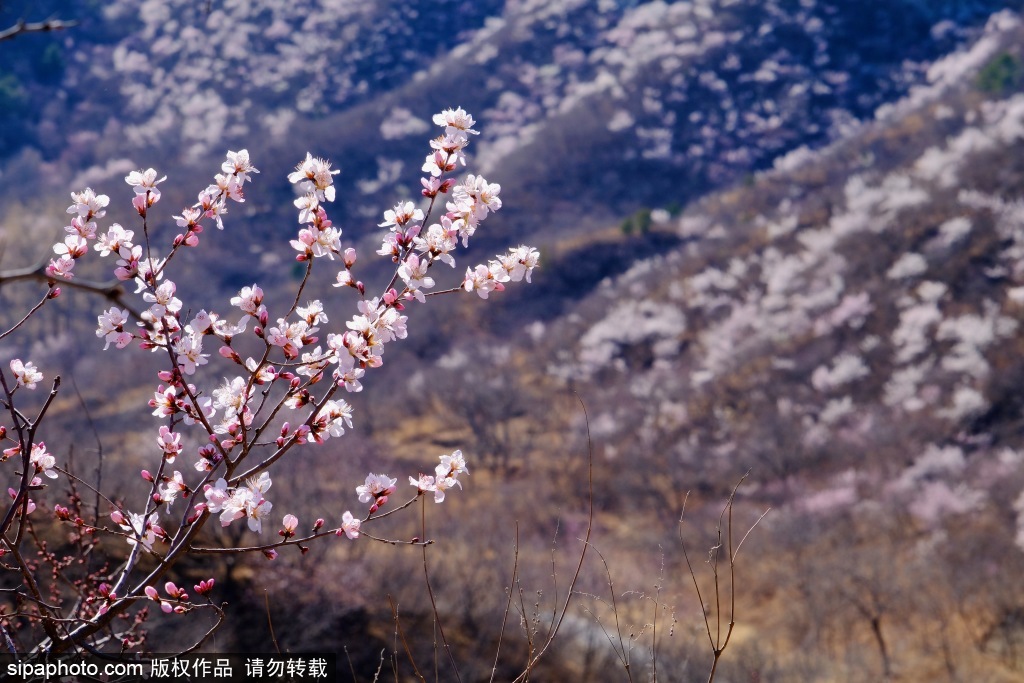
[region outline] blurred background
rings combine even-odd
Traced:
[[[706,680],[712,658],[702,616],[717,617],[706,559],[726,500],[741,478],[732,517],[739,535],[772,508],[746,541],[736,569],[737,626],[716,681],[1024,681],[1024,93],[1023,3],[992,0],[790,0],[596,1],[114,0],[103,2],[3,1],[0,27],[57,17],[77,26],[0,41],[0,270],[38,263],[61,236],[70,193],[88,186],[112,198],[104,224],[135,225],[126,173],[151,166],[167,177],[152,234],[167,243],[177,231],[172,219],[213,178],[227,149],[247,148],[260,174],[226,218],[225,232],[209,231],[175,279],[192,307],[224,312],[238,288],[259,281],[272,301],[289,302],[300,275],[287,244],[297,227],[287,175],[309,150],[341,169],[332,217],[365,258],[359,265],[371,292],[389,281],[388,263],[371,264],[383,210],[417,193],[433,113],[460,105],[478,120],[467,169],[501,185],[504,208],[484,225],[460,266],[485,260],[509,244],[536,244],[543,256],[533,282],[490,297],[442,297],[409,309],[410,339],[389,346],[385,364],[354,397],[356,429],[302,453],[274,480],[273,501],[305,521],[359,507],[354,490],[369,470],[405,478],[461,447],[473,475],[428,517],[437,602],[464,682],[490,678],[509,587],[515,596],[494,680],[514,679],[565,595],[588,523],[588,433],[593,451],[594,548],[575,588],[580,592],[535,680]],[[230,617],[210,647],[229,652],[271,652],[268,611],[283,649],[340,652],[343,675],[369,682],[383,659],[387,677],[412,677],[387,599],[392,596],[418,662],[433,662],[434,637],[419,551],[361,541],[321,543],[305,553],[181,566],[183,580],[214,575]],[[103,462],[104,481],[126,498],[144,496],[137,470],[158,455],[148,401],[158,382],[149,353],[102,351],[94,324],[106,301],[69,291],[18,337],[0,344],[0,361],[22,356],[74,386],[54,406],[46,440],[51,452],[86,472]],[[0,288],[0,326],[8,326],[39,299],[41,284],[13,283]],[[184,621],[153,616],[148,647],[163,652],[186,640]],[[325,285],[320,293],[340,322],[353,314],[355,298]],[[418,533],[414,514],[373,529],[395,539]],[[708,604],[698,601],[680,549],[688,549]],[[105,280],[108,266],[93,257],[81,272]],[[440,679],[453,676],[442,656]]]

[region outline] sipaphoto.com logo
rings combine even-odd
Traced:
[[[48,681],[64,678],[82,679],[86,677],[95,679],[102,676],[108,680],[112,677],[141,677],[146,670],[143,664],[135,662],[108,662],[102,663],[80,660],[60,660],[45,662],[8,662],[4,669],[9,679],[24,681]]]

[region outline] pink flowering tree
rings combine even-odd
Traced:
[[[119,651],[140,644],[140,626],[151,606],[176,615],[207,609],[219,615],[214,626],[194,640],[197,648],[224,618],[213,577],[188,588],[172,582],[175,564],[193,553],[262,553],[271,558],[288,545],[303,548],[320,539],[369,539],[425,545],[428,541],[382,539],[373,534],[374,521],[406,509],[424,495],[439,503],[470,473],[461,450],[444,455],[404,482],[385,473],[369,473],[362,483],[353,482],[353,509],[301,522],[285,500],[273,500],[272,483],[294,452],[343,436],[356,418],[344,395],[361,391],[365,373],[383,365],[386,345],[408,337],[406,309],[439,294],[473,293],[484,299],[510,282],[529,281],[539,253],[522,245],[453,277],[448,289],[434,281],[456,266],[455,256],[490,214],[501,208],[500,187],[478,176],[453,177],[464,165],[475,120],[459,108],[433,117],[442,130],[424,163],[421,202],[403,201],[385,212],[380,227],[388,229],[377,254],[392,261],[394,274],[382,291],[370,293],[359,277],[356,249],[342,243],[342,232],[327,211],[336,194],[331,164],[308,153],[288,179],[297,186],[298,232],[287,246],[304,269],[289,306],[271,311],[258,282],[244,287],[218,311],[194,307],[180,299],[174,278],[189,249],[199,249],[211,224],[223,231],[230,203],[241,202],[256,170],[246,150],[229,152],[214,182],[199,193],[197,202],[173,217],[179,229],[170,244],[161,245],[151,238],[165,179],[154,168],[132,172],[124,179],[133,188],[137,224],[103,224],[109,198],[90,189],[72,193],[71,220],[49,263],[33,275],[47,284],[41,298],[0,339],[13,335],[64,288],[101,289],[74,277],[78,261],[91,255],[106,259],[117,281],[135,286],[133,302],[123,298],[99,315],[97,333],[105,353],[153,353],[163,367],[152,379],[152,437],[137,490],[116,496],[79,476],[66,465],[67,458],[46,448],[46,414],[60,388],[60,379],[23,357],[0,369],[0,437],[9,497],[0,526],[0,567],[23,586],[0,599],[0,633],[6,649],[47,656],[64,652]],[[321,299],[305,300],[304,293],[313,278],[328,278],[335,288],[356,290],[356,309],[342,323]],[[200,535],[208,525],[247,527],[239,546],[225,548],[201,548]],[[66,526],[68,545],[49,544],[40,529],[53,521]],[[81,503],[83,490],[105,502],[100,514],[89,514]],[[70,492],[57,501],[52,485],[63,477]],[[80,569],[74,560],[87,555],[105,558]],[[406,489],[399,505],[390,501]]]

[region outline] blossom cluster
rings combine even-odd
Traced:
[[[433,492],[435,502],[440,503],[444,501],[446,491],[456,486],[462,488],[461,482],[457,479],[459,474],[469,474],[464,457],[461,450],[456,450],[449,455],[442,455],[433,475],[420,474],[417,478],[409,476],[409,483],[417,487],[418,493]]]
[[[194,607],[184,590],[168,582],[162,594],[148,583],[126,593],[129,574],[141,553],[155,554],[168,566],[190,551],[195,534],[215,515],[223,528],[243,519],[251,531],[260,535],[275,506],[267,497],[272,484],[270,469],[293,449],[343,436],[354,424],[353,408],[339,392],[362,392],[365,373],[382,365],[385,345],[408,338],[408,307],[438,293],[476,292],[482,299],[510,282],[529,281],[540,256],[532,247],[518,246],[488,262],[471,268],[448,289],[436,290],[435,263],[456,268],[455,253],[501,205],[500,186],[474,174],[459,182],[448,175],[466,164],[466,150],[476,122],[462,108],[445,110],[433,118],[444,131],[432,141],[423,168],[421,207],[406,199],[386,211],[378,227],[386,229],[378,253],[395,264],[390,283],[372,296],[356,276],[357,248],[342,243],[342,230],[327,213],[337,194],[331,163],[309,153],[288,177],[297,189],[298,232],[289,243],[306,272],[290,307],[272,312],[262,287],[255,281],[230,298],[231,314],[188,306],[168,267],[181,249],[198,247],[206,223],[221,228],[230,202],[244,202],[244,186],[257,172],[246,150],[229,152],[213,182],[199,193],[197,202],[173,217],[180,231],[161,254],[149,229],[166,178],[150,167],[125,176],[142,229],[113,224],[99,229],[110,199],[89,189],[73,194],[72,220],[45,273],[52,281],[49,298],[57,296],[56,281],[72,279],[75,262],[91,250],[113,260],[112,273],[121,282],[132,283],[144,306],[138,314],[116,304],[98,315],[96,334],[108,348],[124,349],[134,343],[166,360],[148,404],[160,424],[149,440],[160,455],[155,468],[140,470],[150,489],[141,509],[132,510],[113,500],[109,526],[86,524],[75,510],[56,504],[55,519],[95,532],[104,530],[122,536],[133,550],[117,581],[94,588],[97,616],[124,609],[143,596],[158,602],[164,612],[184,613]],[[355,492],[368,511],[362,519],[345,510],[336,529],[321,531],[325,521],[318,518],[308,537],[298,538],[298,517],[285,513],[277,541],[256,546],[271,560],[282,545],[298,545],[329,532],[356,540],[397,489],[397,478],[371,472]],[[409,478],[417,497],[429,492],[439,504],[469,471],[461,451],[443,455],[433,474]],[[331,262],[334,287],[356,290],[355,313],[336,320],[335,307],[320,299],[304,300],[300,296],[311,276]],[[57,461],[41,441],[5,449],[0,462],[19,454],[30,469],[30,486],[42,487],[42,477],[57,478]],[[8,364],[15,381],[6,396],[21,388],[33,390],[44,377],[32,362],[15,359]],[[26,490],[9,492],[25,515],[37,509]],[[161,523],[161,505],[169,516],[178,499],[187,507],[171,528]],[[190,460],[195,473],[172,469],[182,458]],[[206,375],[217,365],[232,368],[211,381]],[[212,581],[195,587],[202,596],[212,590]]]
[[[257,419],[272,385],[285,389],[277,409],[304,410],[303,416],[280,424],[268,444],[278,450],[264,462],[272,462],[291,447],[341,436],[353,425],[353,407],[333,394],[339,389],[360,392],[365,371],[382,365],[384,345],[408,337],[406,302],[423,302],[436,281],[429,271],[436,262],[455,268],[455,250],[467,244],[484,219],[501,208],[500,186],[474,174],[458,182],[446,175],[466,164],[466,151],[476,121],[460,108],[442,111],[433,120],[444,131],[430,143],[431,151],[423,164],[422,195],[428,203],[425,209],[406,199],[385,212],[380,227],[387,228],[378,254],[389,257],[397,265],[390,285],[379,296],[367,296],[365,285],[355,278],[356,248],[342,245],[342,229],[329,218],[327,206],[338,195],[333,179],[340,171],[310,152],[288,177],[300,194],[295,200],[300,228],[290,244],[309,278],[316,260],[340,262],[334,287],[352,287],[360,294],[356,312],[339,331],[321,332],[330,321],[323,301],[315,299],[272,317],[259,284],[244,287],[229,301],[242,315],[236,319],[201,310],[186,321],[174,282],[164,277],[165,260],[143,255],[132,231],[115,224],[98,240],[96,251],[119,258],[115,274],[120,280],[134,279],[148,306],[134,332],[129,330],[129,312],[113,307],[100,316],[97,336],[121,349],[137,338],[143,348],[167,352],[174,369],[159,373],[161,382],[150,401],[154,416],[172,419],[155,437],[165,464],[171,464],[185,449],[175,422],[204,427],[212,439],[198,449],[195,467],[205,479],[199,486],[187,486],[180,472],[144,476],[154,484],[154,501],[169,505],[200,490],[207,499],[195,505],[194,517],[205,512],[218,515],[223,526],[243,517],[257,533],[273,506],[264,495],[271,482],[265,470],[257,468],[244,485],[238,478],[221,477],[211,484],[214,474],[225,462],[233,469],[247,453],[255,437],[270,427]],[[200,194],[198,203],[175,217],[184,231],[174,239],[172,251],[197,244],[203,218],[214,218],[221,229],[228,200],[244,201],[242,188],[256,170],[245,151],[230,152],[214,182]],[[520,245],[484,264],[467,269],[460,286],[446,291],[476,292],[483,299],[509,282],[529,281],[540,256],[534,248]],[[467,469],[460,451],[443,457],[434,474],[413,479],[420,493],[430,491],[439,503]],[[210,363],[209,340],[220,344],[218,354],[242,369],[209,390],[185,380]],[[135,206],[141,217],[160,199],[158,172],[148,168],[125,178],[136,194]],[[386,502],[397,481],[383,475],[370,475],[357,492],[372,514]],[[263,355],[243,357],[233,346],[233,338],[251,333],[263,341]],[[343,518],[342,534],[358,536],[359,520]],[[432,223],[429,218],[441,195],[447,195],[443,213]],[[333,381],[326,395],[316,395],[317,384],[329,373]],[[276,350],[281,360],[271,362]]]
[[[257,477],[250,478],[245,485],[231,488],[223,478],[218,479],[215,484],[204,486],[204,494],[206,498],[205,509],[214,514],[220,513],[219,519],[222,526],[227,526],[236,519],[246,518],[250,529],[259,534],[262,530],[262,522],[269,514],[274,505],[263,496],[272,484],[269,474],[264,471]],[[197,508],[200,512],[205,505],[201,503]]]

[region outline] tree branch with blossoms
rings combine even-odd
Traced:
[[[99,519],[88,520],[80,505],[49,504],[54,520],[100,553],[96,537],[120,539],[124,553],[102,571],[74,577],[75,600],[58,586],[70,569],[60,568],[46,587],[39,586],[25,557],[26,531],[44,507],[34,499],[50,492],[42,478],[86,483],[58,463],[39,434],[60,379],[33,419],[15,405],[44,378],[33,362],[14,358],[0,376],[10,430],[0,424],[3,459],[20,463],[0,534],[0,551],[15,558],[12,568],[25,575],[30,605],[0,603],[0,624],[22,650],[43,658],[70,651],[101,651],[109,642],[121,650],[138,645],[147,604],[157,603],[163,613],[184,615],[202,607],[222,612],[212,601],[214,578],[203,580],[193,590],[207,601],[199,604],[169,578],[175,565],[188,555],[259,552],[271,559],[290,546],[305,552],[309,544],[334,536],[427,547],[433,539],[390,539],[370,534],[367,527],[429,495],[438,504],[470,474],[461,450],[441,455],[431,473],[407,477],[416,494],[405,504],[388,506],[399,479],[372,472],[354,490],[366,513],[342,512],[334,526],[319,518],[302,533],[297,515],[283,514],[277,540],[260,539],[275,512],[269,494],[279,465],[301,450],[341,437],[354,426],[354,409],[341,395],[362,391],[365,373],[382,365],[386,345],[408,338],[407,307],[426,303],[428,294],[472,292],[484,299],[510,282],[529,281],[540,255],[533,247],[516,246],[486,263],[472,266],[448,289],[433,292],[437,263],[453,268],[460,241],[463,248],[488,216],[501,208],[500,186],[472,174],[458,182],[451,174],[467,164],[466,151],[476,123],[463,109],[446,110],[433,117],[443,132],[431,142],[421,178],[423,209],[406,199],[385,212],[379,227],[387,229],[377,254],[391,259],[393,270],[385,288],[372,297],[356,275],[357,249],[342,244],[342,232],[327,211],[336,194],[332,164],[309,153],[288,178],[297,188],[298,232],[289,244],[305,270],[287,309],[272,313],[258,282],[242,288],[222,312],[186,306],[172,277],[187,250],[198,249],[210,224],[223,231],[230,204],[245,202],[245,190],[257,172],[246,150],[230,151],[213,181],[174,219],[179,231],[163,251],[151,231],[165,178],[150,168],[126,176],[140,224],[131,229],[116,223],[100,228],[110,199],[89,189],[72,193],[71,220],[48,265],[20,278],[41,277],[47,281],[47,295],[24,317],[25,321],[62,293],[58,284],[77,286],[75,265],[92,251],[111,261],[115,287],[91,283],[82,288],[113,298],[134,284],[137,310],[119,300],[99,315],[96,334],[108,349],[126,352],[131,345],[162,358],[148,407],[161,424],[153,430],[151,456],[139,474],[146,485],[126,500],[95,488],[97,497],[109,502],[109,526]],[[336,289],[354,289],[358,298],[352,316],[331,326],[324,301],[303,299],[308,283],[328,271]],[[221,529],[243,522],[257,540],[217,549],[200,541],[212,519]],[[179,459],[191,461],[191,472],[174,469]],[[187,436],[203,445],[189,452]],[[432,223],[431,216],[443,205],[445,211]]]

